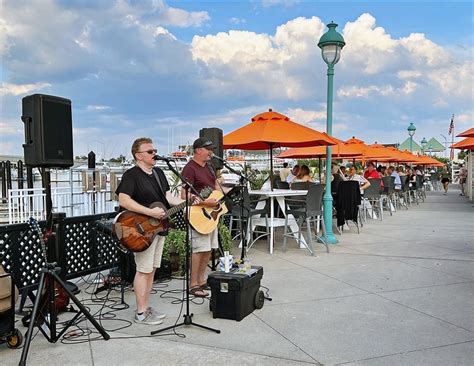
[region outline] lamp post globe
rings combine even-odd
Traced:
[[[433,149],[432,144],[429,144],[428,149],[430,158],[432,155],[432,153]]]
[[[425,137],[423,137],[423,138],[420,143],[421,143],[422,150],[423,154],[425,152],[425,148],[428,142],[427,141]]]
[[[413,150],[413,137],[415,133],[416,129],[416,128],[413,122],[412,121],[407,129],[408,133],[410,137],[410,151],[412,154]]]
[[[327,25],[328,29],[321,37],[317,45],[321,49],[323,61],[328,65],[327,72],[328,79],[327,88],[327,134],[332,137],[332,119],[333,97],[333,88],[334,66],[339,60],[341,55],[341,51],[345,44],[343,36],[336,31],[337,24],[332,22]],[[337,240],[332,230],[332,209],[331,178],[332,174],[331,167],[332,147],[326,146],[326,184],[323,202],[325,232],[323,239],[329,244],[337,244]]]

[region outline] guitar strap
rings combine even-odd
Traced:
[[[158,174],[155,169],[152,169],[153,174],[157,182],[162,194],[163,194],[164,197],[166,197],[166,192],[164,190],[160,180]]]

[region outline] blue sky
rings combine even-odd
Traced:
[[[324,131],[326,115],[326,70],[317,43],[330,21],[335,21],[346,42],[341,59],[335,69],[333,128],[334,136],[345,139],[354,135],[368,142],[395,143],[406,139],[409,122],[414,122],[417,128],[415,140],[434,137],[441,141],[454,112],[457,132],[473,126],[474,105],[473,18],[473,2],[453,1],[331,1],[263,0],[243,1],[79,0],[2,0],[0,15],[1,84],[0,89],[0,154],[22,154],[23,126],[20,119],[22,97],[36,93],[55,95],[71,99],[73,104],[74,155],[86,155],[91,149],[101,158],[128,155],[131,143],[136,137],[151,136],[161,154],[172,152],[177,145],[192,142],[203,127],[218,127],[227,133],[249,122],[251,117],[270,108],[311,127]]]

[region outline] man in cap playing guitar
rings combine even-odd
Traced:
[[[182,174],[193,186],[197,192],[207,189],[215,190],[224,193],[222,188],[217,181],[216,175],[213,168],[209,163],[212,157],[215,146],[212,141],[205,138],[199,138],[194,141],[193,146],[194,154],[192,159],[187,163],[182,172]],[[205,297],[210,294],[204,290],[207,289],[207,283],[204,277],[207,265],[210,259],[211,249],[218,249],[218,229],[216,228],[209,232],[203,233],[197,232],[198,228],[194,227],[191,231],[191,238],[193,253],[191,259],[190,294],[199,297]],[[219,215],[226,212],[225,206],[221,207],[221,204],[213,195],[200,203],[200,206],[208,207],[215,209],[214,212],[219,212]],[[217,225],[219,217],[214,217],[212,221],[209,215],[209,222]],[[186,195],[184,187],[181,192],[181,197],[184,199]],[[191,224],[193,224],[192,218],[190,218]]]

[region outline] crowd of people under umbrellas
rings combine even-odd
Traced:
[[[405,167],[401,165],[396,167],[392,165],[388,166],[379,165],[377,168],[373,162],[369,162],[365,171],[358,171],[356,165],[349,165],[347,166],[335,164],[332,165],[331,192],[336,193],[339,182],[348,180],[351,181],[357,181],[360,185],[361,193],[370,186],[370,179],[381,179],[385,176],[393,176],[395,179],[395,190],[401,190],[404,183],[408,182],[408,188],[416,188],[417,176],[422,176],[422,182],[432,174],[436,174],[443,186],[444,191],[443,195],[447,195],[449,184],[451,181],[451,175],[446,166],[439,172],[433,169],[424,169],[421,165],[413,167]],[[280,171],[280,177],[281,181],[289,183],[290,187],[293,182],[316,182],[311,175],[310,168],[306,165],[295,165],[290,170],[288,163],[284,163],[283,167]],[[465,195],[464,191],[464,187],[467,175],[467,171],[461,164],[458,176],[461,189],[460,195]],[[383,181],[381,181],[381,189],[383,189]],[[325,182],[324,177],[321,183]]]

